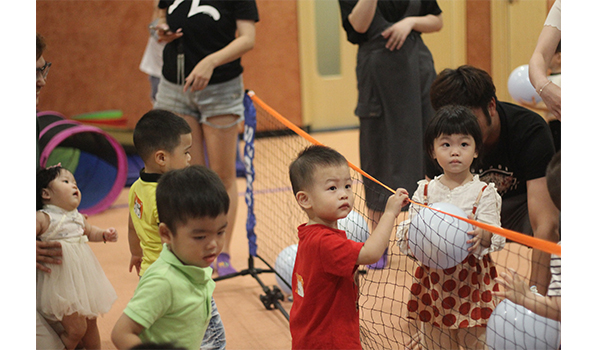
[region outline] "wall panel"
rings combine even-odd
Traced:
[[[122,110],[130,127],[134,127],[138,119],[152,107],[149,98],[149,85],[146,75],[138,69],[148,36],[147,26],[152,16],[152,1],[114,0],[85,1],[81,0],[63,0],[59,1],[37,0],[36,5],[36,30],[47,39],[48,47],[44,57],[53,63],[46,87],[42,90],[39,109],[55,110],[69,116],[81,113],[112,109]],[[297,124],[301,124],[301,114],[297,36],[296,1],[257,0],[261,20],[257,25],[257,36],[255,49],[243,57],[242,62],[245,68],[244,78],[246,87],[254,90],[264,100]]]

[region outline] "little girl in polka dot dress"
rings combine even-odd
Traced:
[[[414,273],[410,299],[407,304],[408,318],[420,322],[421,336],[413,335],[414,342],[418,342],[423,349],[458,349],[460,345],[465,349],[486,349],[485,335],[487,322],[498,301],[491,293],[500,289],[494,280],[497,276],[496,267],[488,253],[504,248],[505,238],[475,227],[468,242],[472,244],[467,257],[456,266],[442,270],[419,264]],[[429,154],[445,172],[431,180],[420,180],[412,201],[428,205],[437,202],[450,203],[462,209],[474,220],[500,227],[501,198],[492,184],[486,184],[470,171],[471,165],[478,155],[482,144],[482,135],[477,119],[468,107],[448,106],[440,109],[426,130],[425,139]],[[410,219],[400,225],[397,233],[398,245],[403,253],[412,255],[408,246],[407,235]],[[410,217],[414,216],[422,207],[411,204]]]

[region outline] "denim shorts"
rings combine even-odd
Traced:
[[[223,324],[215,302],[213,297],[211,300],[211,306],[212,311],[211,316],[208,327],[204,335],[201,345],[201,350],[222,350],[226,349],[226,343],[225,332]]]
[[[242,75],[231,80],[221,83],[208,85],[203,90],[195,91],[189,90],[183,93],[183,85],[178,85],[170,82],[162,76],[159,85],[154,108],[167,110],[180,115],[190,116],[198,119],[199,123],[203,123],[215,128],[229,128],[241,122],[244,118],[244,107],[243,103],[244,95],[244,91]],[[217,125],[209,122],[208,118],[221,115],[238,115],[239,117],[236,121],[228,125]]]

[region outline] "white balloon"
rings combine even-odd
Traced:
[[[561,341],[561,327],[560,322],[545,318],[536,314],[522,306],[518,305],[505,298],[494,310],[488,321],[486,333],[486,342],[490,350],[517,349],[554,350],[558,349]]]
[[[529,79],[528,64],[520,66],[513,70],[508,79],[508,91],[511,96],[515,101],[520,102],[520,100],[524,100],[526,102],[531,102],[533,97],[535,99],[536,103],[540,102],[541,98],[536,91]]]
[[[436,269],[445,269],[453,267],[462,262],[469,255],[468,248],[472,245],[466,242],[471,238],[467,233],[473,230],[473,226],[464,221],[443,213],[427,208],[422,208],[412,219],[408,231],[408,245],[415,257],[424,265]],[[434,203],[429,207],[441,210],[447,213],[466,218],[468,217],[460,208],[448,203]]]
[[[365,243],[369,236],[369,228],[367,223],[363,216],[356,211],[352,210],[346,217],[338,220],[338,229],[346,231],[347,238],[357,242]]]
[[[274,269],[278,274],[282,276],[281,279],[276,273],[276,281],[283,293],[289,295],[293,294],[290,288],[283,281],[285,280],[291,287],[292,283],[292,276],[296,258],[298,246],[296,243],[285,248],[281,251],[276,259]]]

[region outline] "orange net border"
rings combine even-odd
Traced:
[[[428,207],[433,210],[446,214],[469,223],[473,225],[502,236],[513,241],[554,255],[561,256],[561,245],[548,241],[533,237],[514,231],[500,227],[497,227],[474,220],[453,215],[434,208]],[[254,103],[258,105],[287,127],[303,138],[312,143],[318,145],[324,145],[284,117],[264,102],[251,91],[248,94]],[[382,183],[352,163],[348,162],[349,166],[357,172],[385,188],[392,193],[396,193],[393,189]],[[425,207],[425,205],[409,200],[414,204]]]

